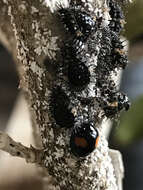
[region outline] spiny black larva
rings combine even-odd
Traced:
[[[62,54],[63,58],[68,60],[71,59],[77,58],[79,59],[83,59],[84,54],[85,56],[84,52],[85,44],[81,41],[79,41],[81,40],[77,38],[75,39],[74,39],[66,41],[62,49]]]
[[[122,31],[123,27],[123,26],[125,23],[125,21],[123,20],[117,20],[113,19],[111,20],[110,21],[109,26],[111,30],[117,33],[120,33]]]
[[[118,35],[119,34],[117,34],[109,29],[109,27],[106,27],[101,30],[102,31],[101,46],[98,56],[97,63],[97,67],[95,68],[95,72],[99,72],[101,71],[104,75],[108,75],[117,68],[119,69],[120,68],[125,69],[128,63],[128,59],[126,53],[124,49],[123,42],[122,43]]]
[[[62,8],[58,10],[59,14],[60,14],[60,18],[62,21],[66,30],[70,32],[72,35],[77,36],[78,36],[78,32],[80,32],[80,30],[75,18],[75,16],[72,9],[70,8]]]
[[[121,92],[119,93],[118,94],[118,107],[119,111],[123,109],[125,109],[127,112],[129,109],[131,104],[128,97],[123,93]]]
[[[124,53],[126,52],[119,49],[114,49],[116,50],[113,50],[111,55],[112,59],[111,64],[112,62],[112,66],[113,64],[116,68],[120,68],[125,69],[128,63],[128,59],[126,54]]]
[[[116,20],[120,19],[124,19],[124,16],[121,8],[116,0],[109,0],[109,9],[110,7],[109,13],[112,19],[118,19]]]
[[[111,37],[111,39],[112,47],[118,49],[124,49],[123,43],[120,39],[120,36],[114,32],[112,30],[110,33]]]
[[[53,117],[57,125],[59,125],[61,127],[69,128],[74,126],[74,116],[71,111],[72,110],[68,108],[70,103],[70,101],[68,97],[62,89],[58,86],[56,87],[54,87],[50,96],[49,105],[51,114]]]
[[[98,144],[99,136],[98,130],[93,127],[93,123],[92,122],[90,123],[84,122],[86,123],[82,123],[81,126],[77,126],[73,128],[70,140],[70,145],[71,151],[75,156],[79,157],[83,157],[87,156],[92,152],[94,151]]]
[[[130,106],[130,102],[128,98],[124,93],[119,92],[117,93],[116,93],[112,95],[110,95],[110,99],[108,101],[104,102],[103,107],[103,109],[105,113],[106,117],[112,118],[116,116],[121,110],[126,110],[126,111],[128,110]]]
[[[74,7],[64,8],[59,9],[59,13],[62,21],[64,24],[66,30],[70,32],[72,36],[74,36],[75,40],[77,37],[80,41],[85,42],[92,32],[96,31],[97,30],[96,26],[96,22],[95,19],[90,16],[87,12],[82,10],[77,6],[72,6]]]
[[[112,49],[111,53],[112,61],[111,59],[112,66],[113,64],[115,68],[120,68],[125,69],[125,67],[126,67],[128,63],[128,59],[126,53],[124,49],[123,43],[120,39],[118,35],[115,34],[117,33],[111,32],[112,40]]]
[[[99,77],[98,78],[98,79],[96,83],[97,88],[100,90],[100,95],[97,99],[98,102],[100,107],[103,109],[105,106],[106,105],[107,105],[109,101],[111,96],[116,93],[117,89],[116,90],[116,86],[113,80],[109,79],[106,75],[104,78],[101,76]],[[114,101],[113,98],[112,101]],[[98,93],[99,95],[99,92]]]
[[[63,47],[62,52],[63,62],[60,67],[61,71],[61,77],[64,78],[66,77],[67,79],[68,84],[69,82],[69,87],[74,90],[79,91],[77,90],[82,90],[87,87],[87,86],[90,82],[91,76],[88,66],[86,64],[88,60],[87,60],[86,56],[82,56],[82,53],[76,53],[73,47],[69,44],[67,44]]]
[[[109,25],[110,29],[115,32],[118,33],[120,33],[123,28],[125,22],[124,20],[124,16],[120,6],[119,5],[117,1],[111,0],[109,2],[109,9],[110,7],[109,13],[111,17],[111,19]]]
[[[107,99],[109,97],[114,93],[117,91],[116,86],[113,80],[108,77],[105,76],[104,78],[101,76],[99,76],[96,83],[96,86],[100,89],[101,95],[103,99]]]
[[[105,75],[109,75],[110,71],[114,69],[112,69],[111,60],[111,55],[110,57],[111,53],[112,46],[111,39],[111,32],[109,28],[110,27],[104,27],[101,31],[102,35],[100,43],[101,45],[97,59],[97,65],[95,69],[95,72],[101,73]]]
[[[87,86],[90,82],[90,73],[87,66],[82,62],[77,62],[73,64],[71,64],[73,63],[69,64],[68,69],[68,78],[70,85],[76,88],[78,88],[82,89]]]

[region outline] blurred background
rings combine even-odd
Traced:
[[[1,43],[0,46],[0,130],[5,129],[7,122],[12,110],[15,103],[15,101],[18,95],[18,86],[19,80],[14,63],[11,56]]]
[[[124,190],[143,190],[143,166],[142,162],[143,158],[143,0],[134,0],[132,4],[125,9],[126,19],[127,23],[123,34],[129,42],[129,64],[126,70],[122,73],[122,77],[120,89],[128,95],[132,103],[131,109],[127,112],[122,114],[119,120],[113,123],[110,135],[109,136],[109,145],[111,148],[120,150],[122,154],[125,168]],[[25,145],[33,144],[31,133],[30,122],[26,103],[18,89],[19,80],[13,60],[11,56],[4,47],[0,43],[0,130],[6,131],[16,140],[21,142]],[[25,161],[19,158],[13,158],[6,153],[0,152],[0,190],[29,190],[34,187],[35,190],[41,190],[41,183],[36,174],[35,167],[31,164],[26,164]]]
[[[122,113],[119,121],[113,123],[113,124],[109,139],[109,145],[111,148],[118,149],[122,153],[125,170],[124,186],[124,190],[143,190],[143,166],[142,162],[143,158],[143,0],[134,0],[132,4],[125,8],[126,20],[125,31],[123,34],[129,42],[129,65],[122,74],[122,77],[120,89],[127,94],[130,99],[132,104],[130,109],[127,113]]]

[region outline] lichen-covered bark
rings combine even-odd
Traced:
[[[48,72],[43,63],[44,59],[48,56],[49,61],[60,61],[60,57],[59,54],[61,45],[65,37],[63,27],[59,21],[58,17],[54,14],[56,1],[30,0],[5,0],[0,4],[5,4],[6,10],[11,20],[11,24],[15,35],[17,50],[17,59],[18,65],[23,68],[20,71],[20,81],[21,79],[20,87],[24,90],[31,112],[33,123],[33,130],[35,134],[35,140],[37,145],[41,147],[41,143],[43,145],[44,151],[43,163],[46,167],[44,175],[50,176],[50,183],[48,180],[48,185],[46,184],[45,189],[59,190],[61,189],[78,190],[82,189],[83,190],[117,190],[116,180],[114,175],[114,171],[108,151],[108,144],[102,133],[102,128],[100,125],[99,128],[100,138],[99,145],[95,151],[87,157],[83,159],[74,157],[69,150],[69,130],[53,128],[50,123],[48,110],[49,102],[48,103],[50,90],[54,79],[54,72]],[[104,13],[105,23],[108,22],[108,11],[106,1],[102,0],[91,1],[87,0],[85,4],[94,9],[99,11],[103,15]],[[62,1],[63,6],[68,6],[68,1]],[[8,34],[8,31],[4,31],[4,27],[0,25],[4,32]]]
[[[40,150],[36,149],[33,147],[32,146],[29,148],[25,146],[18,142],[16,142],[10,137],[5,133],[4,132],[0,132],[0,149],[6,152],[7,152],[13,156],[17,156],[18,157],[23,158],[25,159],[27,163],[36,163],[40,165],[41,164],[43,163],[40,163],[42,159],[43,155],[43,152]]]

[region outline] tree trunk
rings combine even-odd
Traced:
[[[68,0],[50,0],[4,0],[0,2],[0,39],[12,53],[15,59],[19,73],[20,79],[20,88],[22,89],[28,103],[31,114],[31,118],[33,123],[33,132],[36,146],[43,152],[41,154],[38,149],[39,159],[35,148],[31,147],[32,150],[37,157],[33,157],[32,153],[23,154],[23,157],[27,156],[31,158],[29,162],[35,162],[41,165],[43,173],[44,185],[45,190],[58,190],[62,189],[77,190],[88,190],[86,189],[95,190],[114,190],[118,189],[118,180],[116,180],[114,170],[109,152],[108,143],[104,136],[102,125],[97,126],[100,136],[98,147],[93,153],[83,159],[77,158],[70,153],[69,146],[69,138],[70,130],[68,130],[57,128],[53,128],[49,116],[49,110],[48,112],[50,91],[52,88],[55,74],[49,63],[48,70],[43,63],[46,57],[51,63],[56,61],[57,65],[61,61],[60,52],[63,42],[66,38],[65,30],[57,14],[58,5],[60,4],[64,7],[68,7],[69,3]],[[82,1],[84,6],[88,7],[89,9],[98,11],[104,19],[103,25],[107,25],[109,18],[108,8],[106,0],[90,0]],[[21,149],[26,151],[28,149],[23,148]],[[17,154],[14,152],[9,151],[10,153]],[[8,151],[6,148],[2,148],[6,151]],[[15,142],[12,142],[16,147]]]

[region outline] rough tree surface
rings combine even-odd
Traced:
[[[51,62],[60,60],[59,55],[60,48],[65,36],[65,31],[56,13],[57,5],[61,4],[64,7],[68,7],[68,0],[61,0],[57,1],[51,0],[43,1],[45,0],[0,0],[0,26],[1,40],[13,54],[16,61],[20,77],[20,87],[23,91],[28,102],[33,124],[33,130],[36,144],[38,148],[43,148],[44,151],[42,163],[45,167],[43,170],[45,189],[50,190],[50,189],[55,190],[67,189],[72,190],[117,190],[118,188],[114,170],[111,159],[108,152],[109,151],[108,144],[103,134],[102,129],[103,131],[102,125],[98,125],[100,137],[99,144],[96,150],[84,159],[74,157],[69,150],[69,130],[61,129],[58,128],[54,129],[51,125],[49,118],[49,114],[47,110],[50,91],[54,77],[54,72],[49,68],[48,72],[43,63],[43,62],[47,57]],[[106,0],[81,0],[91,11],[94,10],[100,12],[104,19],[104,25],[108,24],[109,14]]]

